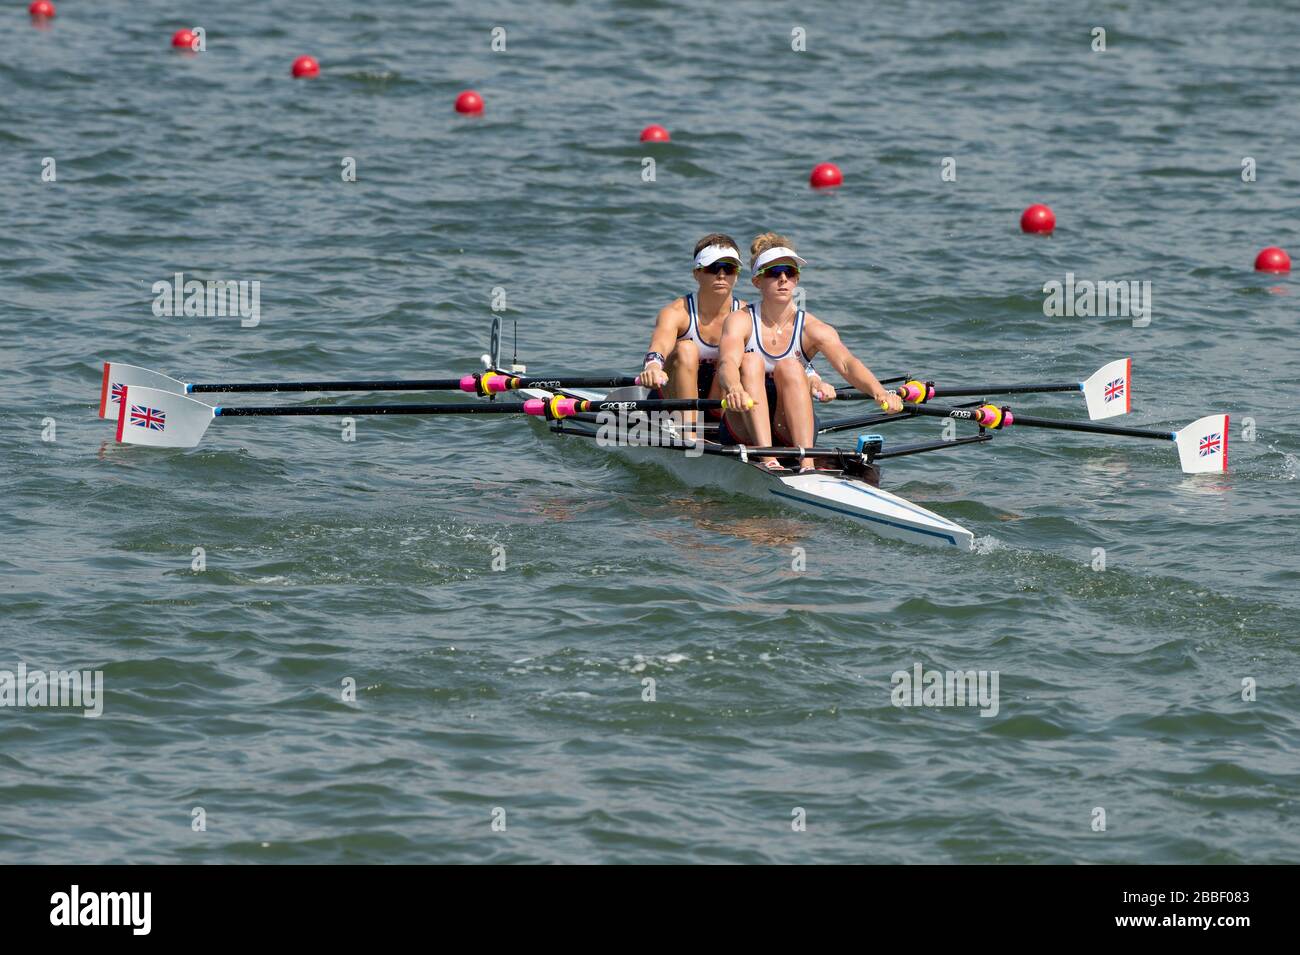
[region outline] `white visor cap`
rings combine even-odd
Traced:
[[[704,268],[721,259],[734,259],[738,266],[742,260],[739,253],[734,247],[719,245],[710,245],[701,250],[694,258],[694,268]]]
[[[784,258],[792,259],[801,267],[807,264],[806,260],[795,253],[792,249],[785,247],[774,247],[760,254],[751,267],[751,273],[756,274],[768,263]]]

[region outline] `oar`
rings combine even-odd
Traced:
[[[902,411],[893,413],[881,411],[868,415],[858,416],[825,422],[818,430],[818,434],[827,434],[840,431],[851,430],[904,420],[914,417],[914,411],[905,407]],[[982,402],[976,401],[962,404],[956,407],[975,407]]]
[[[220,417],[485,414],[527,414],[554,420],[588,412],[634,412],[696,410],[728,407],[723,400],[697,399],[663,399],[600,401],[556,397],[515,402],[376,405],[260,406],[212,406],[170,391],[136,386],[125,386],[122,391],[116,436],[119,442],[162,447],[195,447],[213,419]]]
[[[1225,413],[1200,418],[1178,431],[1173,432],[1111,426],[1093,423],[1024,416],[1015,413],[1009,408],[988,404],[975,408],[958,408],[909,404],[904,409],[917,415],[973,421],[982,428],[997,430],[1012,426],[1021,426],[1149,439],[1174,441],[1178,449],[1182,470],[1186,473],[1218,472],[1227,470],[1229,416]]]
[[[187,383],[151,370],[123,363],[105,362],[101,389],[100,418],[117,418],[122,390],[129,386],[152,388],[176,394],[211,393],[346,392],[458,390],[483,396],[531,387],[547,389],[568,388],[606,388],[627,387],[637,384],[637,378],[623,376],[603,377],[559,376],[551,378],[510,376],[495,372],[484,372],[453,378],[381,380],[342,380],[263,382]]]
[[[967,397],[980,397],[996,394],[1020,394],[1062,392],[1083,392],[1091,420],[1099,420],[1128,413],[1131,409],[1131,359],[1125,358],[1110,362],[1082,382],[1055,383],[995,384],[952,386],[938,385],[932,381],[910,380],[894,391],[907,402],[923,403],[936,398]],[[837,398],[851,400],[870,399],[869,395],[853,389],[837,389]]]

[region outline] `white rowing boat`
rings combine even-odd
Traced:
[[[657,465],[692,487],[713,487],[755,499],[795,508],[822,518],[844,519],[863,525],[880,536],[922,545],[972,549],[974,536],[970,530],[919,505],[875,486],[873,479],[879,472],[867,455],[845,448],[843,461],[832,460],[834,469],[805,474],[772,472],[741,456],[712,453],[724,447],[707,438],[701,448],[684,446],[683,437],[669,415],[655,416],[654,423],[638,412],[612,421],[602,437],[596,415],[585,415],[549,423],[552,433],[585,437],[633,461]],[[583,389],[551,392],[536,388],[521,391],[526,397],[547,399],[558,393],[598,402],[647,399],[647,389],[634,387],[605,392]],[[534,417],[533,421],[544,426],[547,422]]]

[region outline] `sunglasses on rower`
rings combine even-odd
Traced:
[[[761,270],[757,273],[758,277],[765,277],[777,279],[783,276],[792,279],[798,278],[800,274],[798,266],[781,264],[769,266]]]
[[[732,275],[737,273],[739,269],[738,263],[723,261],[716,261],[707,266],[704,266],[699,269],[713,275]]]

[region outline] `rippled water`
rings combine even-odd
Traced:
[[[0,400],[0,668],[102,669],[105,713],[0,707],[0,859],[55,861],[1297,862],[1297,450],[1294,280],[1250,271],[1258,248],[1295,242],[1298,41],[1292,10],[1194,6],[908,3],[871,8],[649,3],[447,5],[432,16],[406,4],[75,4],[42,31],[11,9],[0,32],[0,299],[8,316]],[[916,549],[673,480],[507,419],[364,419],[350,444],[332,419],[218,421],[194,452],[119,447],[93,410],[106,357],[198,380],[463,374],[485,349],[493,288],[504,289],[530,371],[628,371],[640,361],[656,309],[688,288],[690,246],[711,231],[788,231],[808,258],[807,301],[875,370],[948,380],[1079,379],[1112,357],[1134,357],[1134,424],[1176,428],[1206,412],[1234,414],[1231,473],[1184,477],[1169,446],[1038,431],[890,464],[885,485],[975,530],[974,555]],[[151,285],[175,274],[261,281],[261,321],[153,317]],[[1153,322],[1044,317],[1042,284],[1066,276],[1152,282]],[[890,705],[891,674],[915,666],[999,671],[999,713]],[[1051,240],[1020,235],[1018,212],[1035,200],[1052,204],[1060,225]],[[172,30],[198,23],[208,31],[208,52],[188,58],[166,48]],[[1082,416],[1076,397],[1038,396],[1014,403],[1040,415]],[[845,187],[815,194],[806,175],[821,160],[843,167]],[[463,119],[449,105],[466,86],[484,93],[485,116]],[[292,82],[288,64],[302,52],[321,58],[321,80]],[[650,121],[673,131],[669,145],[636,142]],[[939,425],[922,421],[895,432],[933,437]],[[1090,50],[1092,27],[1107,28],[1107,52]],[[356,159],[358,182],[340,180],[342,157]],[[42,158],[57,160],[57,183],[41,182]],[[943,157],[957,160],[957,182],[940,181]],[[507,51],[490,52],[494,26],[506,28]],[[1257,160],[1258,181],[1241,181],[1244,156]]]

